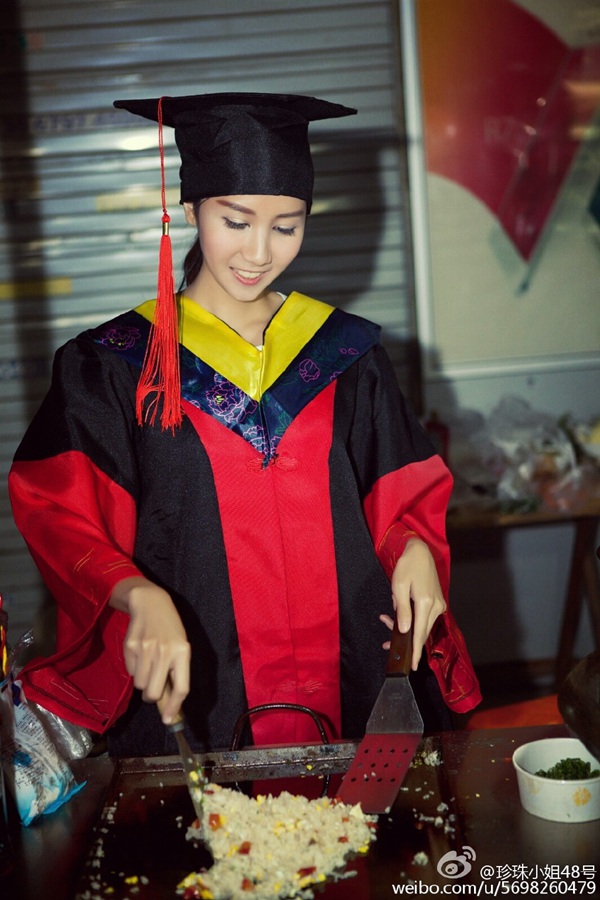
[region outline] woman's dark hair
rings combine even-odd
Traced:
[[[199,239],[197,235],[184,259],[182,280],[179,289],[181,291],[195,280],[200,270],[203,259]],[[197,221],[198,209],[203,200],[201,199],[193,202],[194,215]]]

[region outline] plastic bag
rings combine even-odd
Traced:
[[[85,782],[78,784],[66,761],[59,754],[39,719],[28,705],[20,684],[9,677],[0,691],[2,726],[2,763],[6,781],[15,799],[20,818],[24,825],[28,825],[41,814],[49,814],[64,804],[84,786]]]
[[[508,395],[502,398],[486,420],[470,421],[470,428],[463,441],[463,456],[457,471],[471,487],[482,483],[485,487],[485,495],[494,497],[504,511],[523,512],[535,509],[545,502],[546,495],[550,487],[560,481],[573,478],[577,471],[577,461],[573,444],[565,430],[552,416],[534,409],[522,398]],[[467,457],[464,446],[473,454],[467,468],[464,461]],[[492,483],[485,481],[485,472]]]
[[[68,761],[85,758],[94,746],[94,738],[92,733],[87,729],[69,722],[35,703],[36,702],[28,701],[30,708],[43,724],[47,733],[64,759]],[[13,653],[12,669],[14,678],[18,677],[18,659],[21,654],[30,649],[34,642],[33,631],[27,631],[19,640]]]
[[[41,815],[53,812],[65,803],[76,793],[84,787],[85,783],[77,783],[67,762],[60,753],[37,713],[28,703],[21,684],[15,677],[17,653],[5,656],[4,678],[0,684],[1,761],[6,782],[14,797],[20,818],[24,825],[28,825]]]
[[[523,482],[532,483],[549,478],[557,478],[576,466],[576,459],[573,446],[568,436],[558,422],[550,415],[532,409],[527,402],[517,397],[508,396],[502,399],[489,416],[488,429],[490,440],[501,449],[508,466],[517,470]]]
[[[51,737],[64,759],[68,761],[85,758],[94,747],[94,739],[92,734],[89,730],[68,721],[45,709],[30,700],[29,705],[32,710],[42,722],[47,732]]]

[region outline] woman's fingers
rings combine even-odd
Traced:
[[[166,680],[163,684],[162,694],[156,701],[163,722],[167,725],[171,724],[177,717],[180,711],[183,701],[189,692],[189,664],[174,667],[168,674]],[[146,697],[143,699],[152,699]]]
[[[398,623],[398,627],[401,633],[405,633],[409,631],[413,622],[413,612],[411,602],[410,589],[408,585],[402,585],[394,594],[396,615]]]
[[[412,641],[413,649],[411,664],[413,670],[417,669],[428,636],[438,616],[444,612],[446,607],[439,581],[434,558],[426,544],[417,537],[409,540],[401,557],[397,562],[392,575],[392,592],[400,631],[406,633],[412,625],[413,629]]]
[[[166,703],[161,713],[164,724],[170,724],[180,711],[182,703],[189,693],[189,686],[190,660],[191,650],[188,643],[185,648],[181,648],[169,672],[167,680],[167,684],[170,688],[170,692]]]
[[[157,702],[163,699],[162,716],[164,723],[169,724],[178,713],[182,703],[189,692],[191,649],[179,615],[169,595],[162,589],[144,579],[132,578],[120,583],[116,592],[113,605],[130,615],[130,622],[124,644],[124,655],[127,671],[132,676],[135,687],[141,691],[145,702]]]

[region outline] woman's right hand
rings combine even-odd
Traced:
[[[167,693],[167,697],[162,708],[162,721],[168,725],[173,721],[189,691],[191,649],[182,622],[169,594],[154,583],[142,577],[131,577],[118,582],[113,590],[109,605],[130,615],[130,621],[124,643],[124,658],[127,671],[132,676],[135,687],[142,691],[142,697],[147,702],[157,702]]]

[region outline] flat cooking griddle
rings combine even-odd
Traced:
[[[207,850],[185,838],[186,831],[195,819],[179,756],[122,759],[118,762],[75,896],[76,900],[164,900],[176,897],[176,886],[187,874],[212,864]],[[390,897],[391,885],[410,878],[426,878],[430,884],[438,881],[434,860],[455,845],[454,835],[445,834],[439,827],[433,829],[434,853],[428,828],[416,820],[412,803],[406,802],[411,796],[432,822],[446,793],[440,778],[442,768],[419,765],[409,771],[398,802],[390,814],[379,818],[378,837],[367,854],[350,861],[346,869],[355,873],[354,877],[326,885],[316,895],[323,900],[376,900]],[[281,747],[266,747],[223,751],[197,756],[211,781],[249,791],[258,786],[261,793],[287,791],[318,797],[327,783],[329,796],[334,796],[342,777],[356,753],[356,742]],[[424,851],[428,861],[424,867],[415,867],[414,858]],[[423,752],[427,752],[428,738],[422,742]]]

